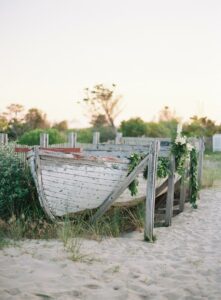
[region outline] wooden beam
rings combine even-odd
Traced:
[[[182,212],[183,212],[185,204],[187,191],[187,182],[188,174],[189,162],[186,162],[185,166],[185,170],[183,175],[181,179],[180,187],[180,191],[179,206],[179,211]]]
[[[75,148],[76,148],[77,142],[77,133],[75,132],[69,132],[68,135],[68,143],[70,147]]]
[[[146,241],[152,242],[153,240],[154,217],[155,205],[155,190],[156,182],[157,166],[157,162],[159,146],[159,141],[154,141],[151,146],[149,155],[148,168],[147,186],[146,199],[145,218],[144,239]]]
[[[8,134],[2,133],[0,133],[0,145],[7,145],[8,143]]]
[[[93,217],[92,215],[91,221],[92,223],[97,221],[110,207],[113,203],[124,191],[136,177],[139,173],[143,171],[149,158],[149,155],[146,155],[145,157],[133,171],[129,174],[118,188],[110,194],[107,198],[102,204],[97,211]]]
[[[170,159],[170,174],[168,180],[168,187],[166,203],[166,211],[165,222],[165,226],[171,226],[173,213],[173,209],[174,193],[174,182],[175,164],[175,158],[173,154],[171,154]]]
[[[93,145],[98,145],[100,141],[100,132],[94,132],[93,135]]]
[[[41,133],[40,136],[40,146],[43,147],[48,147],[49,143],[49,134],[47,133]]]
[[[117,132],[116,135],[115,140],[115,144],[121,144],[122,143],[122,139],[123,135],[122,132]]]

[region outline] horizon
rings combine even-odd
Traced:
[[[0,33],[2,45],[0,51],[0,113],[11,103],[21,103],[27,110],[34,107],[46,112],[49,122],[66,120],[71,124],[81,128],[89,125],[89,121],[77,101],[83,98],[83,90],[87,87],[92,88],[95,84],[102,83],[107,86],[113,83],[117,84],[117,93],[123,96],[123,111],[116,120],[117,125],[123,120],[135,117],[139,117],[147,122],[156,119],[160,110],[166,105],[185,121],[194,115],[207,117],[217,123],[221,124],[220,111],[221,90],[219,87],[221,79],[220,67],[221,63],[221,21],[220,17],[221,5],[220,1],[186,1],[182,3],[172,0],[166,2],[162,0],[154,2],[141,0],[137,1],[115,1],[107,2],[96,0],[79,2],[67,0],[63,1],[48,0],[11,2],[0,0]]]

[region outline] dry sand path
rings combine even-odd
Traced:
[[[167,299],[171,300],[184,299],[221,299],[221,189],[202,191],[198,210],[193,210],[187,205],[185,212],[174,218],[172,228],[156,228],[157,241],[153,244],[143,242],[143,233],[135,232],[122,238],[105,240],[101,242],[91,241],[83,241],[82,251],[88,254],[92,261],[84,262],[73,262],[68,259],[68,254],[64,251],[61,243],[57,241],[28,241],[22,242],[20,247],[8,248],[0,251],[0,300],[13,299],[94,299],[98,300],[113,299],[129,299],[133,300],[140,299]]]

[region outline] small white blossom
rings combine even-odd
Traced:
[[[187,145],[187,149],[190,153],[194,147],[189,143],[187,143],[186,147]]]
[[[184,136],[178,135],[175,140],[176,145],[177,144],[181,144],[182,145],[186,144],[186,136]]]

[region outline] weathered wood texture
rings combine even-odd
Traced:
[[[183,175],[181,179],[180,186],[180,190],[179,207],[179,211],[182,212],[184,211],[185,204],[187,197],[187,191],[189,176],[189,167],[190,163],[188,159],[185,164],[185,170]]]
[[[113,192],[107,197],[98,210],[93,217],[92,216],[91,222],[94,222],[98,220],[108,209],[113,203],[123,192],[136,177],[139,173],[143,171],[143,169],[144,169],[149,157],[149,155],[147,155],[139,164],[124,180],[117,188],[118,189],[113,190]]]
[[[8,143],[8,134],[2,133],[0,133],[0,145],[7,145]]]
[[[144,236],[144,240],[152,242],[153,240],[154,217],[155,203],[155,187],[156,179],[157,159],[158,155],[159,143],[158,141],[154,141],[151,146],[149,154],[148,169],[147,185],[146,196],[146,202],[145,221]]]
[[[45,210],[50,217],[55,216],[61,216],[67,214],[94,208],[98,207],[114,190],[116,190],[120,183],[124,181],[128,171],[128,161],[123,159],[87,157],[79,154],[69,154],[55,153],[43,150],[35,150],[39,151],[39,159],[35,158],[33,161],[33,153],[29,153],[28,156],[32,164],[35,163],[35,167],[30,167],[33,173],[35,169],[34,177],[37,178],[39,199],[41,204],[44,205]],[[37,151],[35,156],[38,157]],[[51,215],[47,212],[50,211]]]
[[[117,132],[115,139],[115,144],[121,144],[122,142],[122,133],[121,132]]]
[[[98,145],[100,142],[100,132],[94,132],[93,135],[93,143],[94,145]]]
[[[68,141],[69,147],[76,148],[77,146],[77,133],[73,132],[69,132],[68,135]]]
[[[175,159],[174,155],[171,154],[170,159],[170,174],[168,180],[168,187],[166,203],[166,209],[165,222],[165,226],[170,226],[172,222],[173,210],[174,192],[174,183],[175,163]]]
[[[41,133],[40,136],[40,146],[43,147],[48,147],[49,143],[49,134],[47,133]]]

